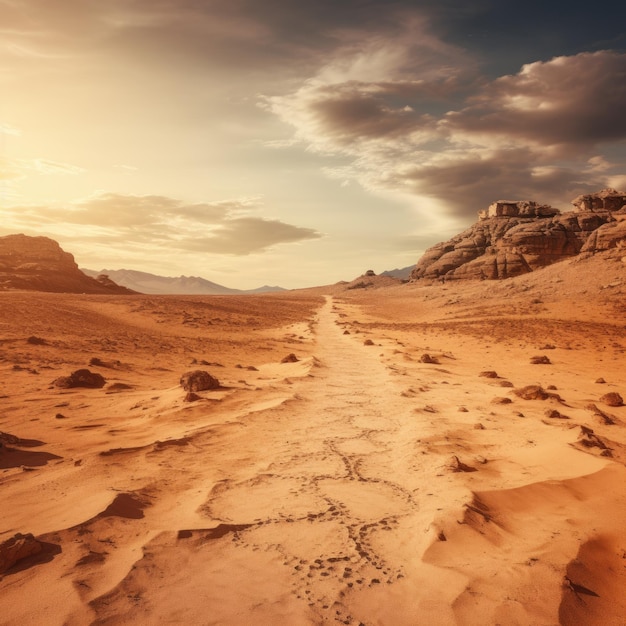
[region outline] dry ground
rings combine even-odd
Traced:
[[[556,625],[626,623],[626,407],[607,407],[599,398],[611,391],[626,397],[626,350],[623,266],[619,258],[606,258],[599,280],[597,263],[562,264],[530,276],[498,283],[388,286],[348,290],[344,286],[274,295],[241,297],[75,296],[18,292],[0,294],[0,430],[21,439],[0,451],[1,539],[30,531],[45,545],[42,554],[18,562],[0,578],[0,623],[17,625],[148,624]],[[220,379],[221,387],[190,403],[178,383],[181,373],[199,367]],[[103,389],[59,389],[50,382],[84,366],[108,379]],[[546,400],[521,398],[515,391],[535,384],[551,395]],[[550,364],[531,364],[534,356],[547,356]],[[280,363],[291,352],[299,361]]]

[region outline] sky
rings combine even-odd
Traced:
[[[19,232],[52,237],[84,267],[92,269],[133,269],[169,276],[200,276],[229,287],[247,289],[270,283],[292,289],[352,279],[371,268],[376,272],[414,264],[426,249],[472,225],[478,211],[498,199],[535,200],[568,211],[572,198],[608,187],[626,190],[626,7],[609,1],[397,0],[0,0],[0,236]]]

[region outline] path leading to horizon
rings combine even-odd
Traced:
[[[463,589],[464,577],[448,577],[448,584],[438,589],[426,576],[437,576],[436,568],[417,562],[435,532],[430,527],[438,499],[433,482],[442,462],[421,454],[418,441],[428,428],[415,412],[415,402],[403,396],[393,372],[381,363],[378,346],[365,344],[360,335],[346,334],[330,297],[319,312],[314,327],[316,342],[314,361],[308,377],[292,380],[293,398],[274,408],[250,413],[238,428],[213,429],[201,453],[221,477],[211,487],[198,512],[212,532],[182,526],[178,535],[162,534],[147,547],[147,554],[113,593],[96,602],[97,613],[112,623],[130,623],[144,615],[169,615],[174,605],[188,623],[242,624],[369,623],[415,624],[431,614],[430,623],[449,623],[452,617],[451,601]],[[190,597],[190,579],[199,581],[192,584],[193,595],[200,594],[210,614],[199,618],[196,601]],[[148,575],[154,586],[140,595],[144,600],[129,601]],[[415,591],[422,584],[432,588],[427,597],[416,598]],[[185,567],[171,567],[180,557]]]

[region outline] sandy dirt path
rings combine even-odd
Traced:
[[[219,445],[210,445],[210,466],[221,467],[222,480],[217,480],[199,510],[205,529],[198,529],[198,518],[175,532],[163,532],[146,546],[143,557],[114,591],[92,602],[100,623],[297,624],[327,623],[364,624],[453,623],[452,600],[464,587],[465,577],[445,572],[445,584],[435,584],[444,571],[420,562],[419,557],[433,537],[429,526],[436,508],[436,495],[428,488],[441,468],[441,460],[419,454],[417,442],[425,427],[415,415],[413,402],[403,397],[392,372],[381,363],[376,346],[366,346],[354,335],[344,335],[330,299],[320,311],[315,327],[317,347],[310,376],[293,383],[294,398],[278,407],[250,414],[243,427],[222,433]],[[458,505],[467,497],[467,490],[459,488]],[[415,591],[426,584],[429,592],[417,597]],[[447,506],[454,505],[447,489]]]

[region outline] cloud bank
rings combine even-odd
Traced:
[[[320,238],[321,234],[313,229],[296,226],[281,221],[249,215],[260,207],[257,202],[249,200],[239,200],[207,203],[187,204],[179,200],[163,196],[141,196],[110,193],[100,193],[76,202],[70,206],[58,207],[24,206],[8,208],[5,221],[17,227],[54,232],[57,225],[63,225],[64,230],[72,232],[75,238],[83,237],[93,243],[109,245],[113,247],[125,245],[133,246],[144,245],[160,249],[162,254],[179,251],[242,256],[266,251],[276,245]]]
[[[426,72],[407,70],[407,60],[395,53],[396,41],[388,51],[383,41],[380,50],[361,52],[327,67],[291,94],[267,98],[265,106],[295,129],[295,138],[313,151],[350,157],[351,165],[333,170],[335,176],[355,179],[368,189],[383,189],[444,200],[451,215],[468,216],[498,197],[531,198],[554,201],[607,185],[619,175],[623,162],[613,165],[601,153],[609,146],[623,147],[626,137],[626,54],[607,51],[580,54],[524,65],[518,73],[489,80],[475,75],[461,80],[456,62],[452,72],[443,61],[459,52],[445,48],[446,57],[432,55]],[[354,79],[354,67],[370,67],[364,60],[368,55],[386,59],[391,63],[368,78],[365,73]],[[442,105],[457,103],[455,108],[442,111]],[[407,55],[414,54],[408,45],[403,48]],[[379,73],[392,78],[379,80]]]

